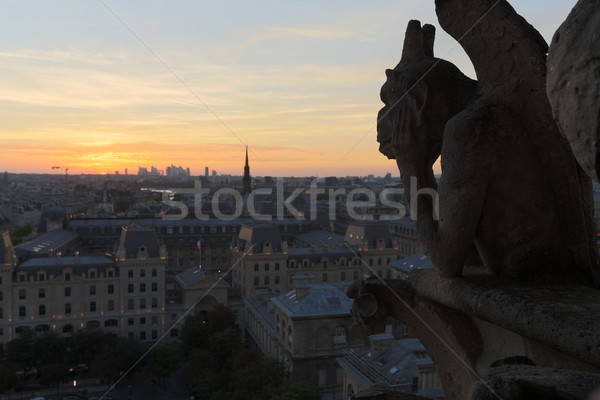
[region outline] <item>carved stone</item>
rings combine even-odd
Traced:
[[[492,274],[520,281],[571,282],[592,286],[600,284],[600,275],[592,214],[591,182],[580,169],[568,145],[555,123],[545,90],[547,45],[537,31],[515,12],[505,0],[437,0],[436,9],[441,26],[460,42],[472,61],[478,76],[477,83],[466,77],[453,64],[433,57],[434,27],[411,20],[407,28],[401,62],[393,69],[386,71],[387,80],[381,91],[381,98],[385,105],[378,115],[378,139],[382,154],[396,159],[407,196],[413,196],[417,191],[437,189],[439,196],[439,220],[430,195],[418,195],[416,224],[419,241],[441,275],[451,277],[460,276],[468,254],[474,242],[484,264]],[[438,188],[432,170],[433,162],[441,155],[442,177]]]
[[[506,281],[492,281],[473,270],[467,270],[463,278],[442,278],[433,270],[412,271],[407,280],[382,280],[376,277],[354,283],[347,291],[348,296],[355,299],[352,311],[354,317],[373,332],[379,332],[384,329],[387,317],[392,317],[402,321],[421,341],[436,364],[447,400],[488,399],[482,388],[476,389],[485,382],[506,383],[506,387],[529,387],[529,393],[543,394],[545,390],[551,391],[557,384],[577,377],[572,386],[563,385],[561,395],[548,399],[575,399],[581,397],[568,397],[575,394],[587,393],[600,384],[600,322],[600,292],[594,289],[573,285],[527,285]],[[506,369],[499,368],[499,360],[508,360],[518,364],[532,364],[522,379],[513,373],[517,366]],[[543,372],[552,370],[546,380]],[[536,385],[538,392],[531,390]]]
[[[506,0],[435,0],[440,26],[462,45],[474,65],[478,80],[474,81],[462,74],[453,64],[433,57],[434,27],[412,20],[407,28],[401,60],[393,70],[387,70],[380,96],[385,105],[378,114],[378,138],[381,153],[396,160],[408,198],[417,197],[416,223],[419,242],[433,262],[435,270],[412,272],[405,281],[374,278],[356,282],[347,291],[354,300],[353,312],[355,318],[374,332],[382,331],[389,316],[402,321],[419,338],[438,367],[447,400],[524,399],[585,399],[600,383],[600,278],[590,179],[581,168],[555,120],[555,115],[585,170],[595,172],[600,148],[598,113],[600,11],[594,0],[581,0],[555,38],[550,59],[549,88],[546,92],[546,55],[549,48],[537,31],[515,12]],[[465,267],[465,261],[474,244],[486,269]],[[431,167],[441,155],[442,175],[438,187]],[[439,211],[435,202],[435,192],[439,195]],[[554,114],[547,96],[553,100]]]
[[[588,175],[600,181],[600,8],[596,0],[580,0],[553,37],[548,56],[547,92],[557,121],[563,133],[567,138],[578,161]]]

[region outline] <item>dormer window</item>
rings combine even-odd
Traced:
[[[137,257],[143,259],[148,257],[148,250],[146,246],[144,245],[142,245],[138,247],[138,252]]]

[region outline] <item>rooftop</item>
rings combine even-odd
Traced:
[[[301,287],[304,289],[308,289],[308,293],[299,298],[297,289],[271,299],[273,303],[285,313],[293,318],[304,317],[334,316],[349,315],[354,300],[347,297],[345,292],[341,284],[312,284]]]

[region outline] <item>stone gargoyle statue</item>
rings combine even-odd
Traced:
[[[474,65],[478,80],[469,79],[452,63],[433,57],[435,28],[412,20],[407,27],[401,61],[395,68],[386,70],[387,80],[381,89],[381,99],[385,105],[378,114],[378,138],[381,153],[397,162],[407,198],[424,189],[435,189],[439,196],[439,217],[431,195],[418,195],[416,221],[418,240],[440,274],[446,277],[461,276],[466,257],[474,244],[484,265],[491,274],[511,280],[534,282],[568,282],[599,287],[600,281],[594,224],[591,180],[583,173],[555,122],[546,93],[546,57],[548,46],[538,32],[504,0],[436,0],[436,10],[440,25],[462,45]],[[441,156],[442,173],[438,186],[433,171],[433,163]]]

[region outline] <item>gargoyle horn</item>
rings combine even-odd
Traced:
[[[433,57],[433,49],[435,34],[435,27],[426,23],[421,29],[421,23],[417,20],[411,20],[408,24],[406,32],[401,61],[407,62],[416,61],[426,57]]]

